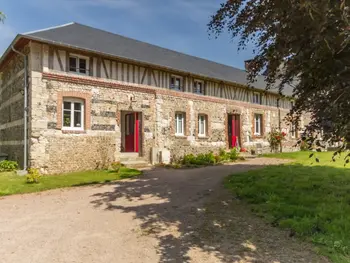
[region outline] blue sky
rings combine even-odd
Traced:
[[[253,57],[251,48],[237,52],[237,41],[232,41],[227,34],[223,35],[218,39],[209,38],[206,26],[210,17],[219,7],[224,0],[53,0],[10,0],[0,3],[0,10],[5,13],[7,17],[4,24],[0,24],[0,53],[1,55],[17,34],[72,22],[77,22],[164,47],[236,67],[244,68],[244,60]]]

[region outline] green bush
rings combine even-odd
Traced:
[[[303,151],[309,151],[309,146],[307,142],[303,140],[302,142],[301,140],[300,146],[300,150]]]
[[[39,180],[41,176],[39,170],[34,168],[29,168],[28,171],[28,173],[26,177],[27,181],[27,183],[33,184],[34,183],[39,183]]]
[[[9,171],[14,171],[18,169],[18,163],[14,161],[12,161],[4,160],[0,162],[0,172]]]
[[[196,156],[192,154],[185,155],[183,158],[181,163],[184,165],[211,165],[216,163],[216,158],[212,151],[206,154],[200,154]]]
[[[125,167],[124,166],[122,163],[118,162],[113,162],[112,164],[111,162],[110,169],[111,170],[118,173],[119,172],[121,167]]]
[[[239,149],[235,147],[236,148],[231,149],[231,151],[227,154],[229,155],[229,159],[232,161],[237,160],[239,156]]]

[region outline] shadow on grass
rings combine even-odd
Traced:
[[[116,182],[112,190],[94,194],[92,203],[95,207],[110,211],[117,210],[134,214],[136,219],[142,222],[140,226],[143,234],[152,236],[159,241],[158,250],[160,257],[160,262],[193,262],[198,251],[207,255],[208,263],[217,260],[221,262],[328,262],[314,258],[314,254],[303,244],[293,241],[278,230],[262,222],[262,220],[255,217],[230,194],[222,188],[222,181],[228,174],[244,172],[251,169],[258,169],[264,167],[258,164],[243,163],[245,164],[226,165],[184,170],[171,170],[160,168],[151,171],[145,172],[144,176],[134,180]]]

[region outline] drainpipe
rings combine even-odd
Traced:
[[[278,115],[279,130],[281,133],[281,118],[280,103],[280,98],[277,99]],[[281,139],[280,146],[280,151],[282,154],[282,141]]]
[[[20,52],[13,47],[15,46],[11,46],[12,50],[24,58],[24,151],[23,170],[26,171],[28,167],[27,163],[28,143],[27,135],[28,119],[28,99],[27,80],[28,76],[27,61],[27,56],[23,53]]]

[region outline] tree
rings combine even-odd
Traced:
[[[4,21],[6,17],[4,13],[0,11],[0,22],[4,22]]]
[[[250,64],[248,78],[252,83],[256,76],[265,71],[266,89],[278,88],[281,94],[287,85],[292,86],[295,103],[289,115],[297,122],[304,112],[310,112],[312,116],[311,122],[306,128],[308,133],[322,131],[324,138],[330,140],[337,140],[344,137],[349,137],[350,131],[350,37],[350,0],[227,0],[212,17],[208,27],[210,33],[217,37],[226,29],[233,38],[239,37],[239,44],[238,49],[244,49],[248,43],[255,45],[254,57]]]

